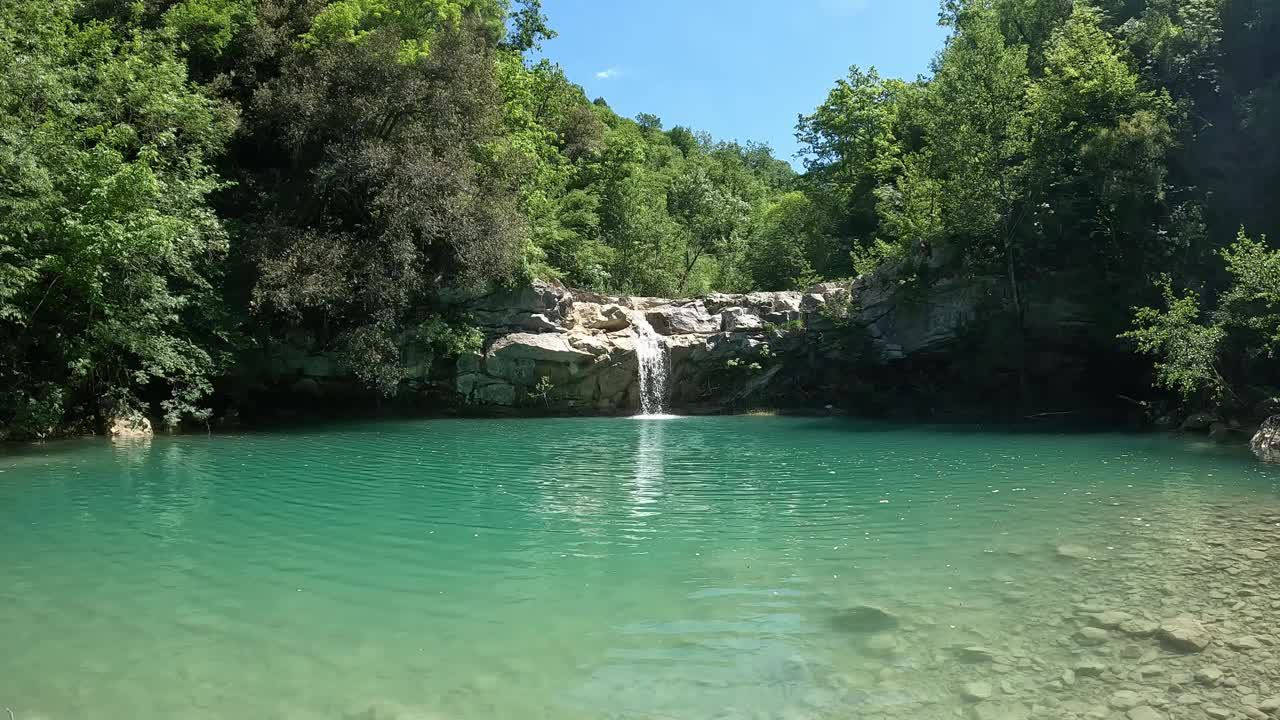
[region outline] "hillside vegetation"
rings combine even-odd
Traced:
[[[998,276],[1012,298],[982,321],[1001,328],[1015,366],[1027,355],[1023,287],[1047,276],[1070,277],[1102,341],[1152,359],[1133,375],[1197,406],[1247,407],[1280,386],[1280,255],[1266,238],[1279,238],[1280,140],[1280,4],[1272,0],[945,0],[939,19],[951,32],[928,77],[900,81],[854,66],[819,107],[800,116],[796,131],[805,148],[801,174],[762,145],[722,141],[651,115],[622,118],[535,51],[554,33],[537,0],[48,0],[0,3],[0,437],[34,438],[98,426],[120,413],[148,413],[173,427],[208,420],[217,381],[281,341],[338,354],[345,368],[373,391],[393,396],[402,378],[406,337],[439,358],[478,346],[477,333],[441,311],[441,294],[540,278],[605,292],[672,296],[724,291],[801,289],[817,281],[876,273],[925,292],[941,277]]]

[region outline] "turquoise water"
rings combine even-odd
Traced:
[[[1052,556],[1057,544],[1082,542],[1097,554],[1111,553],[1135,527],[1176,536],[1212,519],[1216,507],[1275,505],[1280,472],[1254,463],[1247,452],[1152,435],[1023,433],[897,428],[835,419],[733,418],[383,422],[284,433],[164,438],[145,444],[57,443],[0,456],[0,702],[23,718],[169,719],[776,718],[871,717],[877,709],[947,702],[924,669],[946,648],[975,640],[1018,644],[1005,623],[1011,585],[1048,603],[1075,571]],[[893,651],[867,644],[857,607],[889,610],[911,641]]]

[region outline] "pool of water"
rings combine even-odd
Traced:
[[[902,428],[839,419],[731,418],[381,422],[278,433],[162,438],[140,445],[78,440],[0,454],[0,717],[117,720],[289,718],[434,719],[764,718],[953,717],[966,708],[947,672],[965,662],[960,648],[978,644],[1009,653],[1011,667],[1056,663],[1010,617],[1087,599],[1091,587],[1140,571],[1157,575],[1163,549],[1220,524],[1223,509],[1277,507],[1280,471],[1254,463],[1246,451],[1159,436]],[[1168,602],[1170,574],[1130,588],[1130,601]]]

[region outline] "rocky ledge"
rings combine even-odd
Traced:
[[[635,412],[640,402],[636,351],[637,323],[647,323],[658,336],[669,357],[668,394],[672,407],[688,412],[741,409],[757,405],[822,405],[854,356],[859,362],[883,363],[935,350],[955,340],[975,316],[988,288],[970,283],[933,294],[927,302],[898,303],[893,293],[860,281],[819,284],[805,291],[716,294],[686,299],[602,295],[543,282],[459,302],[460,310],[487,333],[483,352],[458,359],[453,387],[465,405],[495,408],[531,408],[565,412],[609,414]],[[851,337],[866,345],[850,351]]]
[[[833,327],[824,310],[848,304],[849,286],[823,285],[809,291],[718,295],[682,300],[644,297],[604,296],[540,282],[516,290],[500,292],[467,302],[464,312],[487,333],[484,352],[463,357],[456,362],[455,389],[464,403],[475,406],[528,407],[595,413],[632,412],[640,405],[636,349],[637,323],[649,323],[669,357],[669,392],[677,405],[724,403],[748,386],[760,392],[777,373],[778,362],[810,343],[810,335]],[[728,377],[740,367],[740,378]]]

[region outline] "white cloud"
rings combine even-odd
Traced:
[[[612,67],[595,73],[595,78],[605,80],[617,77],[621,75],[621,70]]]
[[[820,9],[830,14],[844,16],[850,16],[855,15],[865,10],[868,4],[868,0],[818,0],[818,4]]]

